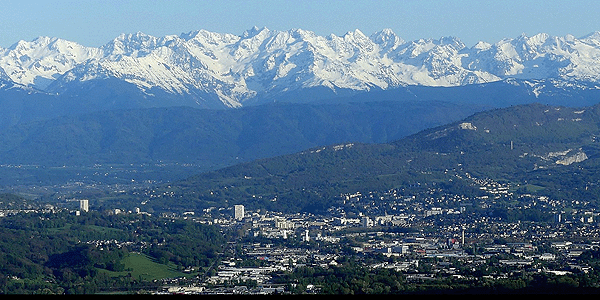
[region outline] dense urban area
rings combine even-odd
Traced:
[[[395,293],[402,294],[437,293],[595,293],[600,290],[600,241],[597,211],[585,200],[570,202],[524,193],[524,189],[486,179],[469,178],[484,192],[478,197],[470,197],[447,194],[438,188],[428,187],[420,195],[408,195],[401,191],[344,194],[342,206],[330,208],[326,214],[299,213],[289,214],[261,209],[251,210],[241,205],[184,212],[145,212],[143,206],[130,210],[121,207],[95,212],[93,200],[69,199],[61,203],[36,205],[16,197],[3,201],[1,224],[5,235],[20,230],[34,230],[30,237],[49,238],[43,232],[48,229],[57,240],[62,229],[72,248],[47,247],[47,258],[36,258],[51,270],[35,276],[7,262],[2,268],[4,293],[118,293],[175,294],[330,294]],[[167,266],[170,273],[154,273],[147,271]],[[79,258],[95,257],[86,268]],[[11,260],[10,251],[4,251],[2,262]]]

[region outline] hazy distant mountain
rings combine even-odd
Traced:
[[[381,143],[391,141],[430,127],[447,123],[467,116],[482,109],[471,105],[457,105],[435,101],[407,103],[396,101],[381,101],[383,102],[328,104],[270,104],[232,110],[211,110],[182,107],[117,110],[70,116],[13,126],[0,132],[0,163],[16,165],[20,164],[48,166],[84,166],[118,164],[126,165],[133,164],[177,163],[195,165],[199,172],[247,161],[297,152],[312,147],[350,141],[366,143]]]
[[[362,91],[385,90],[408,86],[451,87],[479,84],[515,79],[527,83],[531,93],[542,94],[548,88],[576,87],[580,89],[596,89],[600,81],[600,31],[581,38],[571,36],[555,37],[543,33],[528,37],[507,38],[492,44],[481,41],[472,47],[465,46],[459,39],[451,37],[405,41],[387,28],[368,37],[358,30],[339,36],[319,36],[312,32],[299,29],[275,31],[264,28],[252,28],[240,36],[199,30],[176,36],[154,37],[142,33],[123,34],[99,48],[87,47],[57,38],[41,37],[29,42],[21,41],[6,49],[0,49],[0,80],[11,82],[51,94],[95,99],[98,106],[122,94],[138,102],[134,106],[149,107],[183,105],[211,108],[237,107],[274,101],[304,101],[347,96]]]

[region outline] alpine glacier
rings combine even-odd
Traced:
[[[6,49],[0,48],[0,80],[47,93],[59,94],[95,81],[106,79],[116,79],[133,85],[150,97],[158,90],[171,94],[192,96],[200,104],[208,94],[225,107],[240,107],[260,97],[278,95],[288,92],[320,87],[335,93],[344,90],[354,91],[383,90],[410,85],[448,87],[515,79],[530,80],[551,79],[558,84],[584,84],[595,87],[600,81],[600,31],[581,38],[571,36],[557,37],[542,33],[530,37],[523,35],[516,38],[507,38],[493,44],[480,42],[470,48],[454,37],[405,41],[388,28],[367,36],[357,29],[342,36],[319,36],[312,32],[300,29],[278,31],[254,27],[240,36],[199,30],[179,35],[156,37],[141,33],[123,34],[99,48],[89,47],[57,38],[40,37],[30,42],[20,41]]]

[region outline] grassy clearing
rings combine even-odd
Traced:
[[[544,187],[531,184],[529,184],[525,185],[525,187],[528,192],[532,192],[533,193],[538,192],[545,189]]]
[[[137,253],[129,253],[129,255],[122,260],[125,266],[125,271],[119,272],[114,272],[103,270],[109,273],[110,276],[124,276],[130,274],[135,278],[140,278],[146,280],[152,280],[166,278],[182,277],[188,275],[184,273],[177,271],[174,267],[154,262],[151,258],[143,254]]]

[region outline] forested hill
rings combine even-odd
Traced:
[[[173,196],[153,200],[146,204],[157,209],[167,206],[172,209],[179,207],[195,208],[231,205],[241,203],[253,208],[260,207],[290,211],[305,211],[327,209],[341,194],[349,193],[417,188],[423,184],[437,184],[448,191],[464,194],[477,193],[477,188],[470,185],[465,176],[472,176],[510,182],[517,186],[535,185],[537,193],[544,193],[559,197],[586,197],[594,200],[600,192],[599,157],[599,146],[596,139],[600,132],[600,106],[572,108],[532,104],[482,112],[458,122],[426,130],[391,143],[383,144],[366,144],[348,143],[316,148],[294,154],[245,163],[192,177],[182,182],[164,188]]]
[[[293,153],[317,146],[345,142],[382,143],[397,139],[424,129],[460,119],[483,109],[479,106],[454,104],[436,101],[411,102],[399,101],[375,101],[371,102],[328,104],[306,104],[276,103],[233,110],[206,110],[188,107],[153,108],[109,111],[62,117],[51,120],[17,125],[0,131],[0,161],[2,165],[35,165],[41,167],[29,170],[1,168],[2,185],[9,185],[13,182],[36,184],[62,184],[60,169],[51,169],[55,173],[47,174],[50,167],[89,168],[97,169],[106,166],[128,166],[161,164],[190,165],[184,172],[182,168],[174,170],[175,178],[161,171],[165,175],[140,176],[149,172],[148,167],[134,174],[136,181],[156,178],[166,181],[185,178],[185,172],[199,173],[257,159]],[[93,183],[106,182],[111,179],[104,176],[94,177],[93,172],[87,172]],[[72,175],[69,180],[86,181],[80,176]]]

